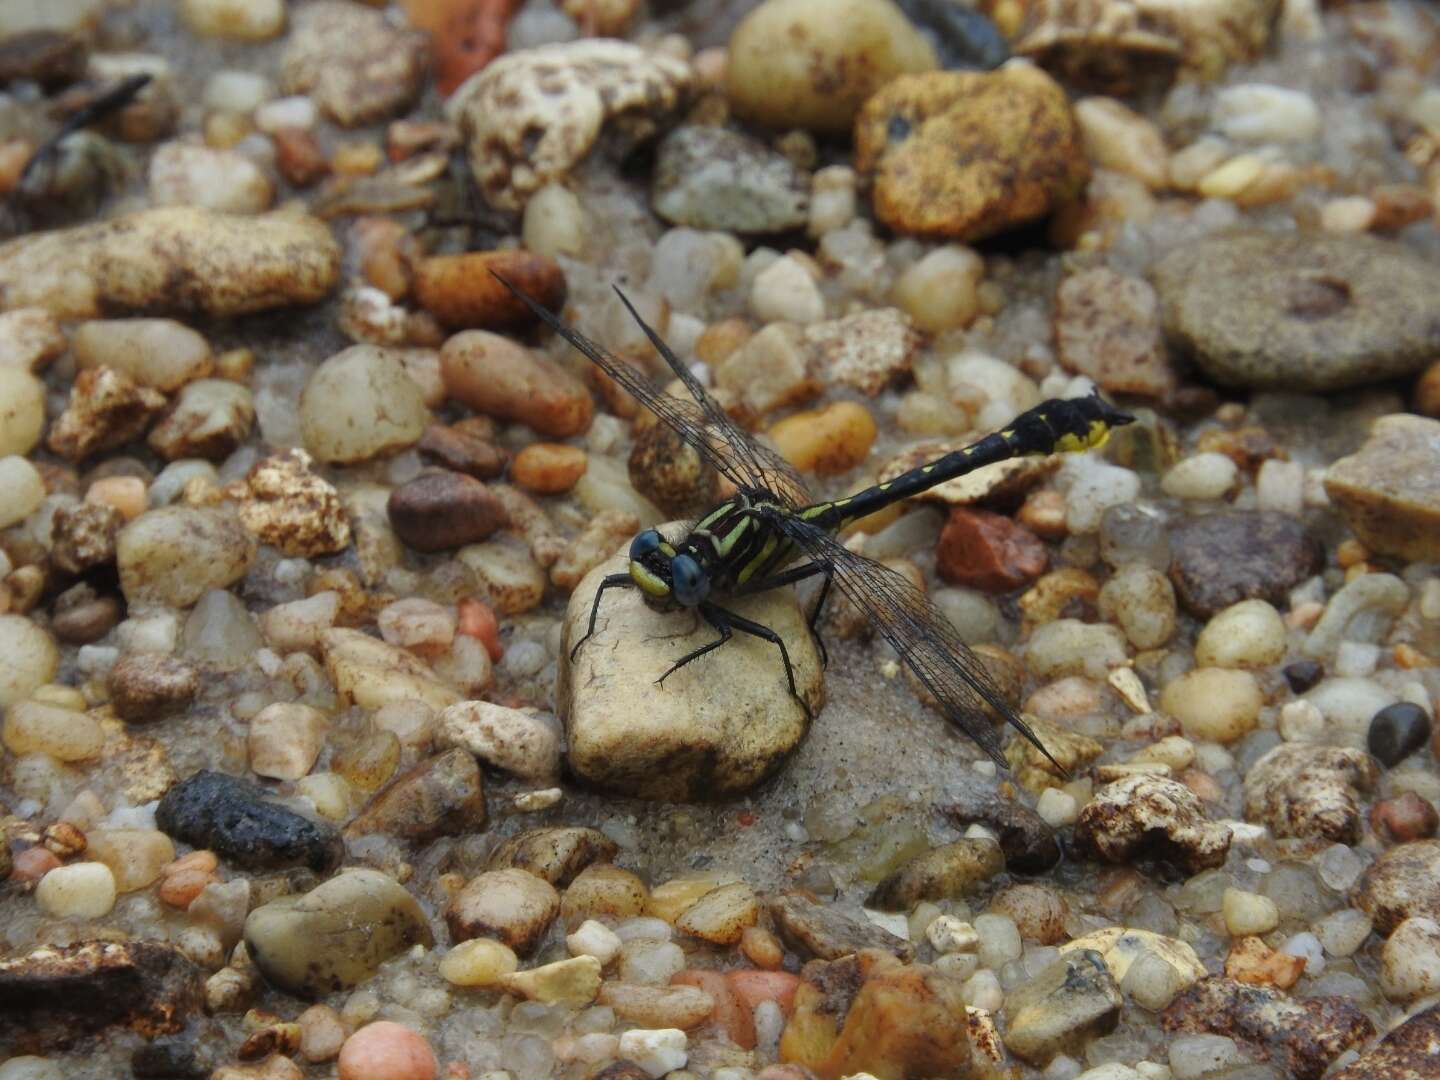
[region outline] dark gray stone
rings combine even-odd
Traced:
[[[1387,767],[1393,767],[1424,746],[1431,733],[1431,723],[1426,710],[1411,702],[1398,702],[1382,709],[1372,718],[1367,735],[1367,745],[1370,753]]]
[[[1193,614],[1206,619],[1241,600],[1261,598],[1284,609],[1290,590],[1319,571],[1323,563],[1323,547],[1299,520],[1288,515],[1266,511],[1227,511],[1184,520],[1173,528],[1170,539],[1172,556],[1169,573],[1181,604]]]

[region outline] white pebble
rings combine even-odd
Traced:
[[[1382,653],[1381,646],[1366,642],[1341,641],[1337,649],[1334,663],[1332,667],[1334,675],[1349,677],[1367,677],[1374,673],[1379,663]]]
[[[572,933],[566,937],[567,948],[572,956],[587,955],[596,958],[602,966],[608,965],[620,952],[623,944],[619,936],[604,924],[592,919],[584,922]]]
[[[1328,200],[1320,210],[1320,225],[1326,232],[1342,234],[1360,233],[1369,229],[1375,218],[1377,207],[1373,200],[1365,196],[1348,196]]]
[[[1020,958],[1023,949],[1022,940],[1016,923],[1009,915],[983,914],[974,919],[974,929],[979,938],[979,954],[981,963],[987,968],[996,969],[1008,962]]]
[[[203,104],[207,109],[224,111],[248,115],[273,95],[273,88],[268,79],[261,75],[250,71],[228,69],[214,73],[207,82],[203,94]]]
[[[1321,129],[1321,113],[1313,98],[1304,92],[1267,84],[1252,83],[1232,86],[1217,92],[1212,119],[1220,132],[1229,138],[1244,142],[1269,143],[1303,142],[1317,138]]]
[[[649,916],[641,916],[626,920],[616,925],[614,929],[623,942],[644,940],[651,941],[668,941],[672,938],[673,927],[663,919]],[[607,835],[611,835],[610,830],[606,828]]]
[[[680,972],[685,966],[685,956],[680,947],[672,942],[660,942],[648,940],[626,942],[620,952],[620,976],[622,981],[644,985],[661,986],[668,984],[672,976]]]
[[[776,1052],[786,1023],[785,1015],[776,1001],[766,1000],[757,1004],[753,1014],[758,1046],[772,1055]]]
[[[1217,452],[1207,452],[1194,455],[1179,462],[1167,471],[1161,481],[1162,490],[1173,497],[1185,499],[1210,500],[1222,498],[1234,484],[1239,470],[1232,458]]]
[[[1394,930],[1382,950],[1380,977],[1381,987],[1388,998],[1405,1003],[1440,991],[1440,924],[1428,917],[1416,916],[1406,919]]]
[[[970,977],[963,985],[961,991],[964,1001],[970,1006],[994,1012],[1000,1009],[1004,1001],[1004,993],[999,980],[994,971],[988,968],[983,968]]]
[[[256,126],[260,131],[271,134],[286,128],[310,129],[314,127],[318,118],[318,109],[308,96],[292,96],[265,102],[255,110],[254,119]]]
[[[1050,787],[1045,789],[1038,798],[1036,805],[1036,812],[1048,824],[1055,828],[1060,828],[1074,823],[1078,816],[1079,806],[1074,796],[1057,788]]]
[[[688,1060],[688,1040],[684,1031],[673,1029],[638,1029],[625,1032],[620,1037],[620,1055],[634,1063],[657,1079],[669,1072],[682,1068]]]
[[[814,276],[798,259],[790,256],[782,256],[757,275],[752,284],[749,300],[750,309],[754,315],[765,323],[786,322],[805,324],[821,321],[825,316],[825,304]]]
[[[1213,1072],[1217,1072],[1227,1065],[1238,1060],[1240,1056],[1235,1042],[1227,1037],[1210,1034],[1181,1035],[1169,1043],[1169,1061],[1175,1080],[1192,1080]]]
[[[577,255],[584,250],[587,223],[584,210],[578,197],[562,184],[552,183],[542,187],[531,196],[525,207],[522,229],[524,246],[530,250],[547,256],[566,255]]]
[[[1305,973],[1312,977],[1318,976],[1324,971],[1325,963],[1322,945],[1315,933],[1303,932],[1293,935],[1280,946],[1280,951],[1289,955],[1301,957],[1306,960]]]
[[[1315,924],[1314,932],[1323,949],[1333,957],[1349,957],[1362,946],[1368,938],[1372,928],[1371,917],[1364,912],[1353,908],[1345,908],[1330,914]]]
[[[87,919],[99,918],[109,913],[115,905],[117,890],[114,875],[108,866],[97,862],[82,862],[55,868],[44,876],[36,889],[35,896],[38,906],[49,915],[59,918],[72,917]]]
[[[1140,495],[1140,478],[1133,470],[1111,465],[1087,455],[1073,455],[1068,458],[1061,472],[1062,480],[1069,480],[1066,496],[1066,523],[1071,533],[1088,534],[1098,531],[1104,513],[1110,506],[1132,504]]]
[[[808,231],[810,236],[817,237],[846,226],[855,218],[857,206],[857,179],[854,170],[848,166],[837,165],[819,169],[812,178]]]
[[[1331,845],[1322,852],[1315,864],[1318,873],[1324,885],[1340,893],[1348,893],[1358,880],[1366,865],[1353,848],[1341,843]]]
[[[1262,463],[1256,477],[1255,490],[1258,509],[1299,516],[1304,504],[1304,468],[1300,463],[1271,459]]]
[[[0,458],[0,491],[5,495],[0,500],[0,528],[7,528],[23,520],[38,508],[45,499],[46,491],[44,482],[39,473],[27,459],[17,454]]]
[[[925,931],[925,936],[937,952],[942,954],[974,952],[979,945],[979,938],[974,926],[970,923],[949,915],[941,915],[930,922]]]

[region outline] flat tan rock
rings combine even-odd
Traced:
[[[778,648],[737,631],[729,643],[672,674],[661,688],[654,683],[675,660],[715,639],[716,631],[691,611],[657,612],[646,605],[637,589],[607,589],[593,635],[570,664],[567,653],[585,632],[596,589],[603,575],[625,571],[626,557],[622,552],[603,563],[583,579],[571,597],[564,630],[556,698],[567,731],[569,768],[582,780],[606,790],[644,798],[683,801],[723,798],[749,789],[774,772],[806,733],[809,721],[799,703],[790,695]],[[774,628],[787,644],[798,690],[816,713],[823,703],[823,679],[817,652],[792,588],[742,599],[714,598],[738,615]]]
[[[1379,418],[1374,424],[1368,441],[1354,454],[1336,461],[1325,474],[1325,489],[1359,539],[1374,552],[1419,561],[1440,560],[1440,421],[1412,414],[1395,414]]]

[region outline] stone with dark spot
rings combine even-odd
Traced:
[[[1245,773],[1245,811],[1247,820],[1266,823],[1276,837],[1322,837],[1338,843],[1355,844],[1362,834],[1361,793],[1372,790],[1380,777],[1374,761],[1364,752],[1350,748],[1286,742],[1266,751]]]
[[[910,943],[894,935],[877,925],[852,918],[833,907],[819,904],[799,894],[785,894],[769,899],[768,908],[781,937],[801,954],[825,960],[833,960],[864,949],[881,949],[907,962],[913,959],[914,950]]]
[[[1440,352],[1440,319],[1433,300],[1440,288],[1440,268],[1391,241],[1363,235],[1245,231],[1214,236],[1179,248],[1157,263],[1152,273],[1161,297],[1166,332],[1206,374],[1222,385],[1304,392],[1331,391],[1417,373]]]
[[[118,595],[97,593],[89,584],[81,581],[57,597],[52,607],[51,630],[59,640],[76,645],[92,643],[103,637],[119,622],[124,610]]]
[[[991,593],[1009,592],[1025,587],[1043,574],[1048,565],[1048,549],[1034,534],[1004,515],[967,507],[953,507],[936,547],[937,571],[945,581]]]
[[[1332,1076],[1329,1080],[1431,1080],[1440,1064],[1440,1004],[1436,1004],[1414,1015],[1389,1032],[1356,1060]]]
[[[488,868],[492,870],[511,868],[524,869],[559,888],[566,888],[587,867],[596,863],[609,863],[619,852],[618,844],[596,829],[580,827],[530,829],[506,841],[490,857]]]
[[[1004,797],[997,788],[976,788],[965,792],[958,801],[940,809],[961,826],[977,822],[984,824],[997,833],[1007,869],[1014,873],[1029,874],[1042,874],[1057,864],[1062,854],[1055,830],[1034,811],[1016,799]]]
[[[1323,547],[1298,519],[1278,512],[1234,510],[1185,519],[1173,528],[1170,538],[1172,557],[1168,572],[1183,606],[1194,615],[1205,619],[1242,600],[1259,598],[1284,608],[1290,590],[1319,571],[1323,564]]]
[[[1378,711],[1372,719],[1367,734],[1367,748],[1385,767],[1393,767],[1424,746],[1431,733],[1430,717],[1425,709],[1411,702],[1397,702]]]
[[[1260,1058],[1271,1061],[1293,1080],[1317,1080],[1333,1060],[1349,1048],[1360,1045],[1376,1034],[1374,1025],[1353,1001],[1331,995],[1295,1001],[1279,991],[1246,984],[1220,976],[1211,976],[1182,991],[1161,1014],[1161,1027],[1168,1032],[1208,1032],[1228,1037],[1248,1047]]]
[[[66,1047],[109,1026],[122,1024],[146,1038],[179,1031],[200,1008],[204,973],[173,946],[154,942],[85,941],[65,946],[42,945],[0,961],[0,1046],[15,1054],[41,1054]]]
[[[438,471],[424,474],[403,484],[391,493],[387,507],[390,523],[396,534],[412,549],[427,552],[449,550],[486,539],[506,523],[507,517],[503,506],[480,481],[462,473]]]
[[[420,762],[395,780],[375,797],[345,829],[346,838],[379,833],[422,845],[439,837],[482,832],[486,825],[486,809],[482,776],[474,756],[464,749],[456,748]]]
[[[197,848],[207,848],[245,869],[266,869],[297,865],[326,874],[340,862],[344,848],[339,834],[332,826],[310,819],[268,800],[266,791],[255,783],[203,769],[170,788],[156,808],[156,822],[164,832]]]
[[[1315,686],[1325,674],[1324,666],[1316,660],[1300,660],[1285,666],[1283,674],[1292,692],[1296,694],[1302,694]]]
[[[1004,1039],[1006,1046],[1017,1056],[1038,1067],[1047,1064],[1059,1053],[1076,1053],[1091,1036],[1107,1033],[1115,1028],[1123,1001],[1120,988],[1099,951],[1081,948],[1059,958],[1007,995],[1004,1008],[1008,1024]]]

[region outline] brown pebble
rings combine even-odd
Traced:
[[[1401,183],[1378,186],[1369,194],[1376,208],[1370,228],[1378,232],[1394,231],[1424,219],[1432,213],[1433,205],[1430,196],[1422,186]]]
[[[1440,359],[1429,365],[1416,381],[1413,397],[1415,410],[1423,415],[1434,418],[1440,418]]]
[[[937,571],[944,580],[988,592],[1008,592],[1023,587],[1040,576],[1048,565],[1048,552],[1043,543],[1029,531],[1002,515],[966,507],[954,507],[942,532],[937,549]]]
[[[519,487],[538,494],[560,494],[572,489],[586,471],[588,462],[584,449],[555,443],[536,443],[521,449],[511,464],[511,477]]]
[[[276,167],[287,182],[296,187],[307,187],[319,181],[331,170],[323,150],[312,131],[301,128],[282,128],[272,133],[276,151]]]
[[[52,608],[51,629],[57,638],[69,644],[89,644],[105,636],[121,620],[122,606],[119,598],[113,595],[98,595],[91,586],[82,582],[58,596]]]
[[[14,855],[10,878],[22,882],[37,882],[49,871],[61,865],[61,860],[52,852],[38,845],[19,852]]]
[[[522,251],[506,250],[433,256],[420,261],[415,270],[414,293],[419,305],[451,329],[500,329],[532,325],[536,318],[494,275],[499,274],[547,308],[556,312],[563,308],[568,290],[561,266],[548,256]]]
[[[1376,832],[1396,843],[1403,843],[1435,836],[1440,826],[1440,815],[1433,803],[1411,790],[1396,797],[1377,801],[1371,811],[1370,818],[1372,826]]]
[[[494,333],[476,330],[460,333],[449,339],[441,350],[441,374],[447,394],[477,411],[499,419],[520,422],[553,439],[577,435],[589,428],[595,405],[585,385],[561,364]]]
[[[463,421],[451,426],[432,425],[426,430],[417,446],[420,453],[449,469],[481,479],[494,479],[502,475],[509,460],[509,453],[481,431],[490,431],[494,426],[485,418],[471,418],[484,421],[473,430],[470,421]]]
[[[424,474],[396,488],[389,497],[387,507],[390,523],[397,535],[411,548],[425,552],[451,549],[484,540],[504,525],[507,519],[503,506],[480,481],[461,473],[440,471]]]
[[[155,720],[189,703],[199,690],[199,675],[197,669],[188,662],[177,657],[154,653],[133,653],[121,656],[109,673],[107,684],[111,694],[114,711],[121,718],[131,722]]]

